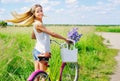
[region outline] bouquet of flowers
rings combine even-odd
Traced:
[[[78,28],[74,28],[69,32],[68,33],[68,39],[70,39],[74,41],[75,43],[79,41],[82,35],[83,34],[79,34],[78,32]]]

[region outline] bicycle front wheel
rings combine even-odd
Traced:
[[[79,70],[78,63],[66,63],[66,64],[63,69],[62,74],[62,81],[78,81]]]
[[[47,73],[43,72],[38,72],[40,73],[36,74],[32,81],[51,81]]]

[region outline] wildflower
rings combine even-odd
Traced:
[[[74,28],[69,32],[68,33],[68,39],[70,39],[74,41],[75,43],[79,41],[82,35],[83,34],[79,34],[78,32],[78,28]]]

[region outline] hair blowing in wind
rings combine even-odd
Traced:
[[[37,7],[41,7],[42,9],[42,6],[38,4],[35,5],[28,11],[22,14],[19,14],[15,11],[11,12],[11,13],[13,17],[13,19],[8,20],[4,20],[7,22],[11,22],[15,25],[25,26],[29,26],[30,25],[34,22],[35,16],[34,15],[36,6]],[[42,20],[41,21],[42,23]]]

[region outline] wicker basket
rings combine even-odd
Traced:
[[[75,44],[73,47],[73,49],[68,49],[68,44],[65,48],[64,45],[61,49],[61,52],[62,62],[77,62],[77,59],[78,49],[75,48]]]

